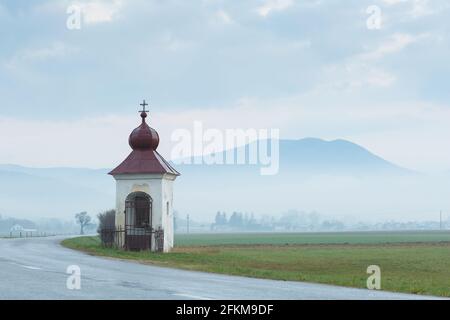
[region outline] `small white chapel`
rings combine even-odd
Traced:
[[[159,136],[155,129],[151,128],[146,122],[148,110],[144,109],[148,105],[145,101],[140,105],[144,108],[140,113],[142,123],[129,135],[129,144],[132,149],[131,153],[122,163],[109,173],[116,181],[116,210],[115,225],[116,229],[115,242],[122,248],[128,250],[146,250],[168,252],[172,249],[174,244],[173,207],[173,185],[175,180],[180,174],[158,153],[157,148],[159,144]]]

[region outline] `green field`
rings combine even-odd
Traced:
[[[418,231],[388,232],[346,232],[300,233],[233,233],[211,234],[177,234],[175,237],[175,245],[180,247],[189,246],[204,246],[227,245],[266,245],[321,244],[370,244],[393,243],[430,242],[450,242],[450,231]]]
[[[378,265],[381,269],[381,285],[383,290],[443,296],[450,296],[450,232],[372,232],[370,233],[325,233],[271,234],[267,233],[251,234],[223,234],[177,235],[176,240],[177,245],[173,252],[167,254],[144,252],[128,252],[120,250],[102,248],[98,237],[84,237],[64,240],[63,245],[75,249],[83,250],[92,254],[134,260],[143,263],[194,270],[272,279],[314,282],[365,288],[367,277],[366,270],[369,265]]]

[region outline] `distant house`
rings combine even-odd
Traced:
[[[23,225],[15,224],[10,229],[10,233],[13,234],[21,234],[26,235],[30,234],[31,235],[38,231],[35,229],[27,229],[22,226]]]

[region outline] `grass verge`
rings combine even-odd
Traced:
[[[170,253],[130,252],[102,247],[98,237],[80,237],[65,240],[61,243],[67,247],[95,255],[132,260],[142,263],[192,270],[270,279],[314,282],[353,287],[365,288],[368,275],[366,271],[369,265],[378,265],[381,269],[381,284],[383,290],[450,297],[450,243],[446,242],[346,244],[299,244],[281,245],[275,244],[178,246]]]

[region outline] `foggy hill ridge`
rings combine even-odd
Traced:
[[[420,181],[414,182],[403,180],[413,176],[420,176],[411,171],[391,163],[372,153],[363,147],[345,140],[326,141],[314,138],[306,138],[298,140],[280,140],[280,173],[273,176],[260,176],[258,165],[200,165],[174,164],[175,168],[183,174],[177,180],[175,186],[175,209],[195,215],[206,216],[212,215],[218,210],[246,210],[258,213],[278,213],[292,208],[322,210],[340,212],[359,212],[364,198],[368,199],[364,206],[366,212],[390,211],[407,200],[397,200],[382,208],[384,191],[387,197],[406,194],[405,188],[422,188],[431,193],[431,188]],[[107,174],[110,169],[64,168],[30,168],[14,165],[0,165],[0,214],[6,216],[33,217],[39,216],[50,217],[71,217],[75,212],[86,211],[95,214],[99,211],[115,207],[115,180]],[[408,197],[408,203],[417,198],[426,199],[424,191],[417,191],[417,195]],[[124,159],[117,159],[118,164]]]
[[[297,140],[280,140],[279,144],[280,162],[280,174],[296,171],[306,174],[361,174],[384,173],[411,174],[413,171],[394,164],[374,154],[361,146],[343,139],[328,141],[316,138],[305,138]],[[254,142],[242,147],[231,149],[232,152],[244,152],[248,160],[248,151],[257,147],[258,142]],[[224,165],[216,164],[206,166],[218,170]],[[178,166],[189,171],[189,165],[184,165],[182,161]],[[217,157],[224,159],[226,151],[217,153]],[[263,140],[258,143],[266,143],[270,145],[267,140]],[[241,166],[259,166],[245,164]],[[192,164],[197,163],[191,159]],[[270,156],[270,149],[268,153]]]

